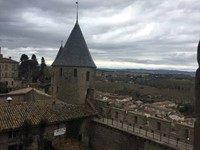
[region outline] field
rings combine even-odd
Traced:
[[[170,100],[175,102],[179,104],[193,104],[195,99],[194,94],[194,77],[193,77],[189,75],[171,74],[160,74],[140,72],[126,72],[110,71],[99,70],[97,71],[96,84],[96,89],[100,91],[107,92],[115,93],[123,95],[128,95],[132,96],[134,100],[140,100],[146,102],[152,102],[164,100]]]

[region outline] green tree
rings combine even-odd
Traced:
[[[29,60],[29,67],[31,75],[32,81],[32,82],[36,82],[39,77],[39,68],[37,59],[35,54],[33,54],[31,58],[31,60]]]
[[[30,84],[30,82],[34,82],[37,81],[37,80],[39,76],[39,69],[37,59],[35,54],[32,55],[31,59],[28,59],[28,56],[26,54],[22,54],[21,58],[20,59],[21,62],[19,67],[19,71],[20,77],[29,82]]]
[[[46,77],[45,73],[47,70],[47,68],[44,57],[41,58],[40,71],[40,80],[41,82],[45,82],[45,75]]]
[[[4,83],[0,82],[0,93],[7,93],[8,91],[7,85]]]
[[[193,106],[192,105],[187,103],[188,104],[184,104],[178,105],[178,107],[179,111],[185,115],[192,115],[194,110]]]
[[[21,63],[28,60],[29,58],[26,54],[22,54],[20,58],[20,61]]]

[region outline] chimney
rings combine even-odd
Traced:
[[[9,60],[11,60],[11,57],[9,57]]]

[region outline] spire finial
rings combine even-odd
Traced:
[[[61,40],[61,47],[63,47],[63,40]]]
[[[78,24],[78,0],[76,1],[77,9],[76,21]]]

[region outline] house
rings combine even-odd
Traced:
[[[3,149],[14,150],[21,150],[28,145],[29,148],[30,149],[37,149],[40,144],[39,141],[43,140],[43,146],[52,147],[65,139],[65,137],[71,138],[75,138],[82,141],[86,143],[88,142],[88,131],[86,127],[88,124],[88,119],[94,116],[95,114],[88,106],[84,105],[78,105],[66,104],[66,103],[56,99],[50,99],[46,100],[27,101],[15,103],[9,101],[0,105],[0,149],[5,150]],[[32,141],[27,145],[27,141],[23,138],[31,138],[28,140]],[[29,130],[27,134],[27,128],[32,128]],[[27,126],[27,121],[29,123]],[[42,126],[42,131],[40,130]]]
[[[5,103],[7,99],[8,98],[10,97],[13,101],[13,103],[25,101],[32,101],[42,99],[48,99],[52,98],[51,96],[35,88],[29,87],[25,88],[19,89],[18,90],[14,90],[10,92],[4,94],[0,94],[0,104],[3,103]]]
[[[1,46],[0,49],[0,82],[6,83],[7,87],[12,88],[16,87],[17,86],[18,72],[19,72],[18,68],[19,62],[16,61],[11,58],[12,57],[7,58],[3,57],[3,54],[1,54]]]

